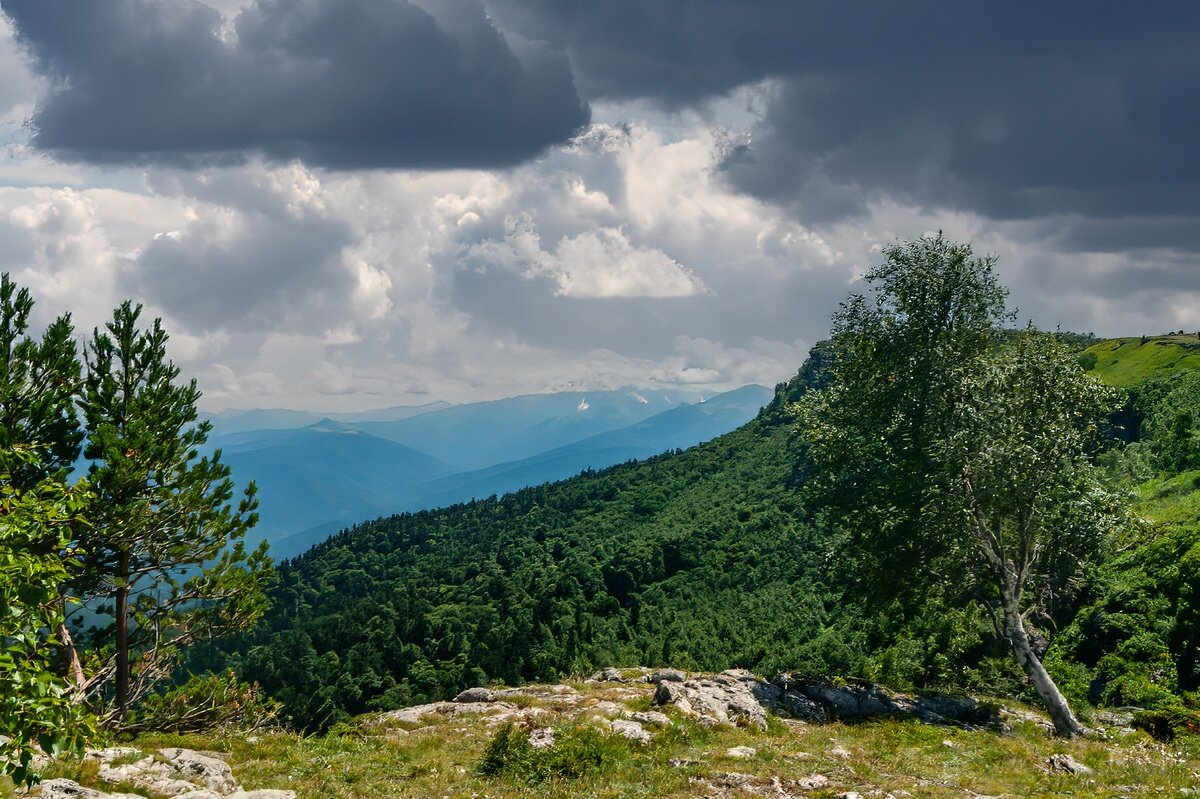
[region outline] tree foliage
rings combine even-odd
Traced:
[[[28,290],[18,287],[5,272],[0,278],[0,448],[9,449],[20,446],[36,446],[39,456],[10,465],[10,480],[16,488],[30,488],[49,475],[69,469],[79,454],[82,437],[74,405],[80,381],[80,367],[69,314],[60,317],[48,326],[39,341],[28,334],[34,302]]]
[[[19,783],[32,783],[36,776],[31,765],[37,748],[52,753],[79,748],[87,726],[80,707],[73,701],[68,683],[55,670],[52,656],[63,619],[62,589],[69,576],[69,566],[74,560],[73,536],[88,496],[86,484],[68,488],[61,480],[48,479],[29,489],[20,489],[11,478],[16,471],[28,475],[43,467],[37,463],[37,451],[22,444],[0,449],[0,736],[0,773],[6,773]]]
[[[28,290],[18,287],[7,273],[0,275],[0,736],[0,772],[7,772],[18,782],[32,782],[35,777],[31,765],[35,745],[53,751],[78,744],[85,726],[66,683],[56,669],[55,647],[64,636],[62,591],[74,561],[74,542],[82,506],[89,495],[86,485],[66,486],[66,471],[79,453],[80,435],[74,405],[80,372],[69,315],[56,319],[38,340],[28,333],[34,302]]]
[[[1077,360],[1051,337],[1030,330],[1016,336],[1001,335],[1001,325],[1012,318],[1005,310],[1005,292],[994,276],[992,259],[974,258],[968,246],[950,242],[940,235],[888,248],[883,263],[865,276],[875,293],[853,296],[833,321],[837,351],[830,388],[802,399],[797,408],[810,462],[810,496],[827,508],[829,522],[846,532],[867,565],[862,576],[878,580],[885,564],[894,571],[888,587],[905,582],[928,586],[938,581],[972,584],[995,611],[997,628],[1051,713],[1059,733],[1071,735],[1082,729],[1033,651],[1025,624],[1033,612],[1053,613],[1055,596],[1078,571],[1079,560],[1096,551],[1113,521],[1113,503],[1097,483],[1088,457],[1113,398],[1110,391],[1082,375]]]
[[[82,374],[69,314],[52,321],[39,338],[30,335],[34,304],[31,294],[3,274],[0,279],[0,638],[3,689],[0,706],[5,758],[25,780],[34,742],[52,747],[73,738],[79,702],[112,721],[174,669],[182,650],[196,642],[245,628],[262,613],[269,565],[264,549],[247,554],[240,540],[255,520],[253,489],[235,504],[229,470],[216,455],[198,456],[211,427],[197,420],[195,382],[179,384],[179,370],[166,356],[167,337],[158,319],[146,330],[139,329],[140,306],[124,302],[104,329],[95,331],[86,351],[86,374]],[[69,487],[66,479],[86,436],[89,478]],[[63,618],[69,612],[92,621],[71,631]],[[85,497],[87,525],[77,521]]]

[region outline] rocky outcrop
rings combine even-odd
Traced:
[[[993,707],[982,705],[969,697],[940,694],[909,695],[891,691],[865,681],[856,681],[840,684],[819,680],[797,680],[786,674],[775,676],[771,683],[788,692],[798,693],[821,707],[828,718],[842,720],[856,720],[881,717],[911,717],[928,723],[972,727],[999,726],[998,711]]]
[[[703,723],[716,724],[730,724],[761,729],[767,729],[766,708],[756,693],[764,694],[764,689],[775,694],[782,693],[768,683],[763,683],[748,672],[733,669],[711,677],[699,677],[679,682],[665,679],[660,681],[654,695],[654,703],[661,706],[673,705],[685,714],[695,717]]]
[[[43,799],[146,799],[136,794],[116,793],[106,793],[93,789],[84,787],[69,779],[58,778],[43,781],[40,785],[40,794]]]
[[[727,724],[766,729],[766,713],[809,722],[821,722],[831,720],[857,720],[882,717],[912,717],[928,723],[973,727],[998,725],[999,720],[995,713],[969,698],[940,695],[913,696],[892,692],[867,682],[837,684],[827,681],[797,679],[784,673],[767,682],[744,670],[728,670],[715,676],[686,679],[680,682],[667,679],[659,679],[653,701],[660,706],[673,705],[704,723]]]
[[[389,734],[402,735],[435,726],[441,720],[457,720],[467,717],[482,717],[483,723],[493,726],[511,722],[537,726],[539,720],[555,712],[571,714],[585,711],[606,714],[605,703],[585,696],[576,689],[564,684],[526,686],[515,688],[472,688],[462,691],[451,701],[434,702],[386,712],[380,715],[375,722],[389,729]]]
[[[152,755],[131,747],[112,747],[100,750],[89,750],[84,758],[98,763],[97,777],[105,783],[130,785],[151,795],[171,797],[175,799],[296,799],[293,791],[269,789],[246,791],[236,781],[228,764],[214,755],[181,748],[165,748]],[[39,786],[42,799],[145,799],[134,794],[110,793],[85,787],[69,779],[46,780]]]

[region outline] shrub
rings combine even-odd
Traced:
[[[240,682],[233,671],[224,673],[193,676],[184,684],[160,693],[152,694],[137,706],[123,729],[134,733],[148,731],[183,733],[203,732],[221,729],[231,729],[245,732],[272,726],[276,723],[280,703],[261,695],[257,686]]]
[[[555,732],[555,745],[544,748],[535,748],[528,742],[528,731],[508,722],[498,730],[489,742],[476,771],[483,776],[494,777],[506,776],[533,782],[540,782],[549,778],[579,778],[598,771],[604,766],[628,756],[629,752],[628,742],[619,736],[607,735],[592,727],[577,725],[558,728]]]
[[[1134,727],[1145,731],[1154,738],[1161,741],[1171,741],[1179,737],[1200,735],[1200,713],[1180,707],[1168,708],[1169,709],[1140,711],[1134,714],[1133,723]]]

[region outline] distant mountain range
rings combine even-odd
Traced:
[[[260,522],[249,537],[270,542],[275,557],[293,557],[343,527],[384,515],[441,506],[511,491],[675,449],[686,448],[731,431],[753,418],[773,394],[768,388],[752,385],[706,399],[696,392],[623,390],[532,395],[456,406],[439,403],[350,414],[315,414],[301,411],[262,409],[214,413],[209,449],[220,448],[239,485],[253,480],[258,486]]]
[[[417,406],[398,406],[371,411],[353,412],[332,412],[328,413],[281,409],[232,409],[207,415],[221,434],[229,434],[239,432],[297,428],[318,423],[325,418],[336,422],[353,423],[368,420],[378,422],[397,421],[430,412],[453,407],[449,402],[435,402]]]

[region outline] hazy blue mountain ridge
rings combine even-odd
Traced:
[[[632,390],[530,396],[430,410],[406,419],[371,420],[349,424],[330,417],[293,429],[240,430],[237,416],[231,432],[218,419],[207,450],[219,448],[241,486],[253,479],[259,487],[260,522],[251,537],[271,542],[276,558],[295,555],[349,524],[396,512],[423,509],[507,492],[679,448],[686,448],[729,431],[752,419],[772,393],[761,386],[748,386],[700,402],[700,393]],[[260,410],[260,418],[288,419],[289,411],[276,418]],[[457,463],[483,463],[482,467],[464,469]]]

